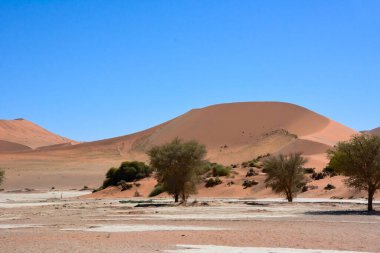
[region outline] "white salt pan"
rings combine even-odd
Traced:
[[[253,247],[231,247],[227,246],[205,245],[176,245],[180,249],[172,250],[168,250],[165,252],[178,253],[253,253],[251,252],[258,253],[359,253],[355,251],[347,251],[329,250],[307,249],[282,248],[275,248]],[[361,253],[365,252],[360,252]]]

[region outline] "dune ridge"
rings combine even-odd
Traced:
[[[293,104],[277,102],[243,102],[235,103],[220,104],[192,110],[171,120],[143,131],[123,136],[102,140],[72,145],[57,143],[53,145],[41,147],[33,150],[24,150],[0,154],[0,167],[10,168],[6,184],[11,185],[21,184],[22,180],[13,176],[17,174],[31,174],[27,179],[35,185],[47,185],[43,178],[37,181],[38,176],[32,173],[38,172],[51,182],[68,187],[99,184],[108,168],[126,160],[138,160],[146,162],[148,158],[146,152],[150,147],[167,142],[177,137],[187,140],[196,140],[205,145],[208,151],[207,157],[210,161],[222,163],[228,165],[249,160],[259,155],[269,153],[274,154],[278,153],[303,152],[310,160],[308,166],[321,169],[327,164],[324,152],[338,141],[345,140],[357,132],[345,126],[307,109]],[[58,175],[65,178],[68,183],[54,179]]]
[[[0,120],[0,140],[4,142],[9,142],[29,147],[29,148],[34,149],[40,147],[53,145],[65,143],[77,143],[74,141],[69,139],[55,134],[27,120],[23,119],[16,119],[14,120]],[[6,150],[6,143],[0,143],[0,148],[2,151],[14,151],[14,147],[12,148],[8,145],[12,149]]]

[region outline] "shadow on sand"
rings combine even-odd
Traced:
[[[373,216],[380,216],[380,211],[373,211],[369,212],[364,210],[338,210],[334,211],[311,211],[305,212],[305,215],[335,215],[339,216],[350,215],[354,215]]]

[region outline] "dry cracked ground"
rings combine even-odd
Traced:
[[[0,193],[0,252],[134,252],[211,253],[221,252],[236,253],[256,252],[269,253],[308,252],[312,253],[325,252],[380,252],[380,213],[367,214],[363,211],[366,207],[363,200],[344,201],[340,200],[299,200],[295,203],[287,203],[275,200],[200,199],[188,206],[175,206],[170,199],[149,200],[145,199],[113,200],[76,198],[81,192],[49,192],[47,193]],[[375,208],[380,209],[380,204],[376,203]]]

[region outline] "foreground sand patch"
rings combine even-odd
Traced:
[[[91,226],[87,228],[72,228],[60,229],[67,231],[76,231],[99,232],[136,232],[157,231],[198,231],[221,230],[226,230],[223,228],[212,227],[198,226],[182,226],[160,225],[146,225],[140,224],[142,225],[97,225]]]
[[[282,248],[276,248],[254,247],[233,247],[227,246],[205,245],[176,245],[180,249],[172,250],[168,250],[165,252],[178,253],[253,253],[251,252],[258,253],[359,253],[356,251],[349,251],[329,250],[307,249]],[[363,253],[365,252],[360,252]]]

